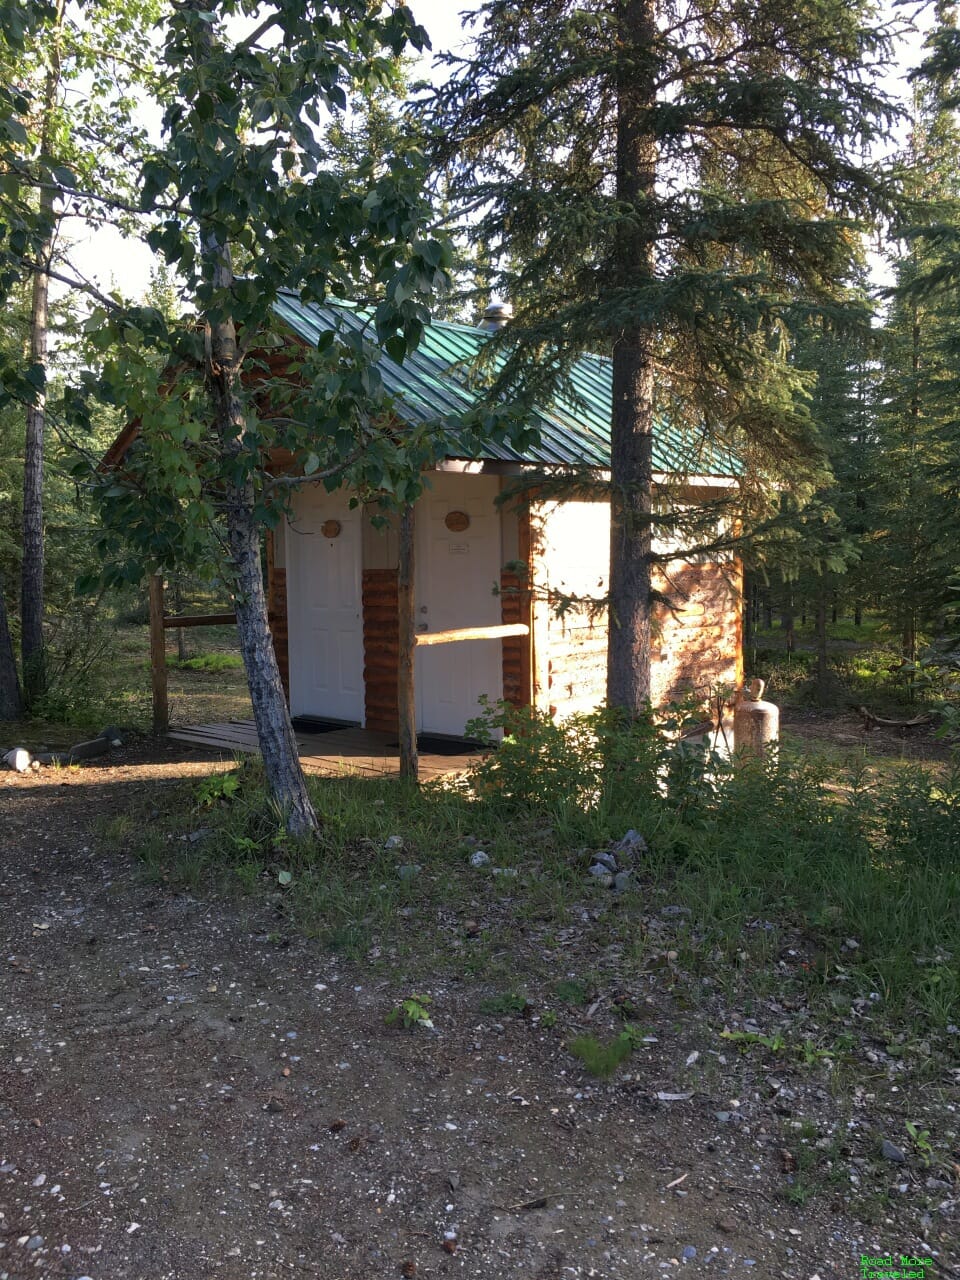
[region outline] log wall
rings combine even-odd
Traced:
[[[673,609],[661,605],[656,609],[652,667],[653,701],[658,705],[693,695],[707,699],[717,685],[741,685],[743,680],[742,637],[742,567],[736,560],[723,563],[671,563],[660,573],[657,588],[671,601]]]
[[[398,733],[398,670],[399,636],[397,572],[393,569],[365,569],[362,575],[365,703],[365,724],[367,728],[390,733]]]
[[[535,645],[546,651],[546,663],[538,662],[539,679],[546,682],[546,695],[538,704],[561,716],[592,710],[606,698],[607,612],[575,603],[559,616],[556,607],[564,594],[597,598],[605,596],[610,510],[602,503],[572,501],[567,503],[544,503],[537,512],[532,572],[542,604],[535,610]],[[657,571],[654,588],[671,602],[655,608],[651,659],[652,699],[655,706],[694,695],[706,702],[717,685],[742,684],[742,569],[737,561],[721,563],[673,561]]]
[[[530,677],[530,662],[531,640],[529,634],[502,638],[503,666],[503,699],[517,707],[528,706],[531,700]],[[504,624],[522,623],[530,626],[530,607],[529,592],[523,589],[523,581],[516,572],[505,569],[501,571],[501,619]]]
[[[532,514],[532,576],[538,598],[534,641],[537,652],[538,706],[560,717],[593,710],[606,699],[607,613],[592,602],[606,597],[609,556],[609,503],[576,500],[567,502],[548,501],[537,506]]]

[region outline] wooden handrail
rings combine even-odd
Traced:
[[[453,629],[437,632],[418,633],[414,639],[417,646],[429,646],[471,640],[488,640],[529,634],[530,629],[527,624],[519,623],[479,627]]]
[[[188,615],[180,616],[164,615],[162,623],[163,629],[178,629],[183,628],[227,624],[236,622],[236,613],[225,613],[210,615]]]

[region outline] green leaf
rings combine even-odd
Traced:
[[[395,334],[386,341],[385,348],[389,356],[398,363],[402,363],[407,353],[407,343],[404,337],[399,334]]]

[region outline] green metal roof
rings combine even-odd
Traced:
[[[538,442],[519,451],[506,442],[491,441],[483,447],[478,460],[557,466],[610,467],[610,422],[612,398],[612,364],[608,358],[586,354],[574,364],[570,378],[578,404],[570,396],[558,395],[548,407],[535,406],[532,421],[540,433]],[[399,415],[418,423],[454,418],[475,406],[481,393],[468,385],[467,374],[489,336],[487,330],[435,320],[427,326],[421,344],[399,364],[384,353],[378,365],[384,386],[396,403]],[[343,304],[304,304],[292,293],[284,293],[273,306],[277,317],[305,342],[314,346],[322,333],[335,328],[358,331],[367,328],[371,314]],[[655,434],[654,469],[664,473],[732,475],[737,468],[705,445],[703,438],[693,441],[661,424]],[[477,453],[450,451],[449,457],[477,459]]]

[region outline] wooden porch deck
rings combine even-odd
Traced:
[[[357,728],[347,728],[319,734],[297,733],[296,737],[302,765],[305,771],[326,776],[360,775],[365,776],[397,776],[399,772],[399,749],[389,744],[396,742],[396,735]],[[168,732],[168,737],[203,749],[258,754],[259,748],[253,720],[173,727]],[[419,757],[419,777],[425,781],[463,772],[479,757],[475,750],[455,755],[440,755],[422,752]]]

